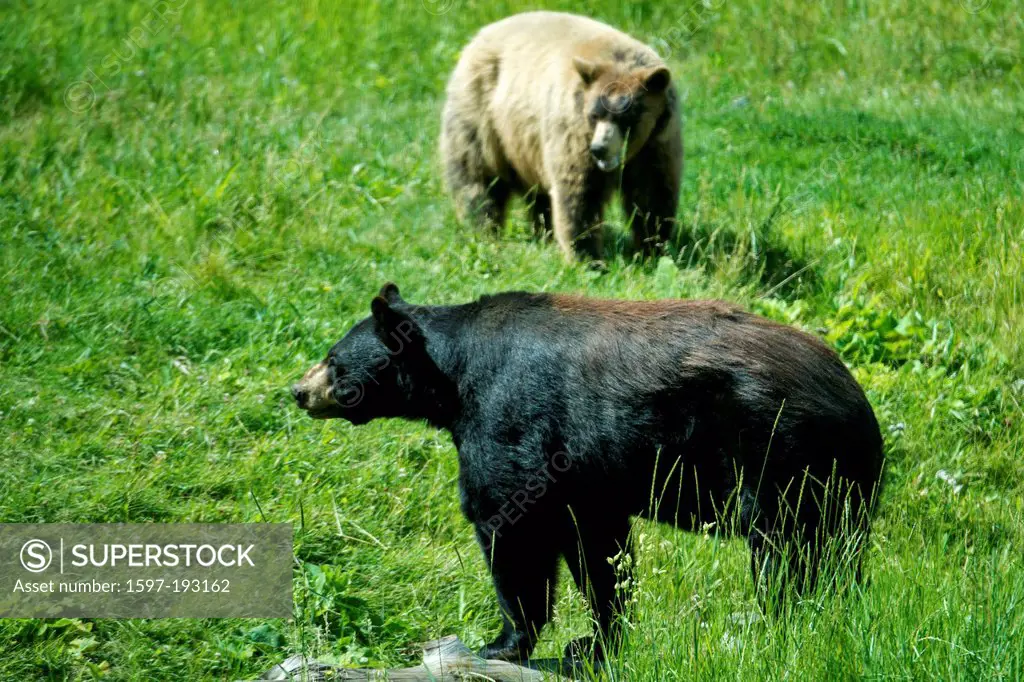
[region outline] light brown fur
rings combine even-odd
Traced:
[[[315,418],[319,418],[319,415],[336,406],[337,402],[332,393],[332,389],[328,366],[326,361],[322,361],[309,369],[298,383],[292,389],[293,395],[303,394],[302,406]]]
[[[585,17],[553,12],[533,12],[516,15],[485,27],[465,48],[449,82],[440,143],[448,187],[460,218],[498,229],[503,224],[508,196],[536,189],[535,218],[552,228],[558,245],[569,259],[574,256],[576,243],[600,258],[600,226],[603,206],[621,181],[628,216],[640,216],[633,226],[638,242],[646,249],[652,226],[663,240],[667,235],[666,224],[674,219],[681,176],[683,152],[675,92],[664,64],[648,46],[615,29]],[[590,150],[595,125],[587,116],[601,97],[636,107],[620,169],[608,173],[598,170]],[[667,87],[661,92],[646,92],[644,85],[658,71]],[[595,67],[593,74],[585,73],[587,64]]]

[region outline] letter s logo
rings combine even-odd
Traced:
[[[47,543],[41,540],[34,539],[26,542],[21,549],[20,558],[23,567],[27,570],[33,573],[39,573],[47,569],[52,561],[52,553],[51,549]]]

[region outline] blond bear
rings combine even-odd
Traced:
[[[651,48],[614,28],[586,17],[554,12],[528,12],[507,18],[483,28],[464,50],[448,84],[440,144],[447,185],[460,219],[496,230],[503,225],[508,202],[513,194],[527,195],[536,229],[551,229],[558,245],[569,260],[580,250],[597,259],[602,257],[601,227],[604,207],[619,188],[637,247],[649,255],[670,238],[679,200],[683,153],[679,104],[669,69]]]

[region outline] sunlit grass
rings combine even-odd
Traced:
[[[293,409],[285,388],[358,318],[382,283],[393,279],[414,303],[449,303],[504,289],[556,290],[626,298],[723,297],[820,334],[838,348],[868,392],[886,436],[889,467],[862,588],[794,603],[785,619],[760,619],[743,542],[638,523],[638,600],[626,646],[610,670],[615,679],[1019,679],[1024,676],[1024,347],[1021,340],[1024,231],[1022,9],[1010,1],[594,3],[589,13],[633,32],[667,55],[684,98],[687,151],[681,234],[670,261],[634,263],[614,238],[607,274],[564,264],[552,244],[531,240],[520,209],[501,241],[458,227],[439,180],[436,145],[442,88],[461,46],[480,25],[528,6],[512,2],[277,2],[239,6],[194,0],[155,22],[149,5],[8,2],[0,18],[0,521],[291,521],[296,526],[296,618],[292,621],[0,621],[0,679],[214,680],[251,677],[297,650],[350,665],[401,665],[417,657],[408,645],[454,632],[473,647],[492,637],[499,618],[484,562],[458,509],[456,453],[446,436],[414,423],[383,422],[359,428],[310,422]],[[564,577],[555,624],[545,632],[538,653],[551,656],[590,627],[582,599]]]

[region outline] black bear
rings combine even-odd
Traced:
[[[814,584],[823,545],[841,538],[856,560],[865,543],[872,499],[882,478],[882,436],[868,399],[837,355],[816,338],[717,301],[622,301],[518,292],[500,293],[460,306],[421,306],[404,303],[396,286],[388,283],[372,301],[372,315],[357,324],[291,390],[300,407],[316,418],[343,418],[358,425],[383,416],[421,419],[450,432],[459,454],[461,504],[488,561],[504,619],[501,635],[480,653],[487,658],[527,658],[551,612],[559,558],[564,556],[578,586],[589,596],[603,642],[617,642],[616,614],[625,602],[620,579],[608,558],[629,550],[630,516],[644,515],[690,530],[715,521],[724,532],[740,533],[750,544],[755,581],[789,576],[798,591]]]

